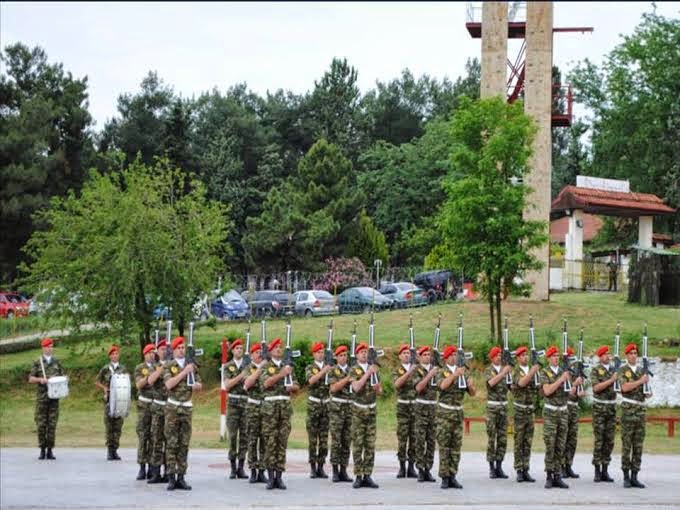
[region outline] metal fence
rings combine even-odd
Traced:
[[[628,285],[628,264],[623,264],[613,268],[605,262],[594,260],[578,260],[550,259],[550,290],[569,290],[573,289],[607,291],[618,292],[627,291]]]

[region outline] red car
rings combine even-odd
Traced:
[[[22,296],[16,293],[8,292],[0,292],[0,317],[9,319],[15,316],[29,316],[29,302],[22,299]]]

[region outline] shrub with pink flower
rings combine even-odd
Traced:
[[[326,269],[319,279],[314,282],[314,288],[324,290],[334,294],[342,292],[346,288],[358,286],[372,286],[372,281],[371,276],[362,262],[356,257],[349,258],[339,257],[338,258],[330,257],[324,261]]]

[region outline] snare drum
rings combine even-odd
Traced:
[[[129,374],[112,374],[111,376],[109,394],[109,416],[114,418],[127,417],[130,411],[131,397],[131,384]]]
[[[47,383],[47,393],[49,399],[61,399],[67,397],[69,393],[68,384],[68,377],[64,376],[56,376],[48,378]]]

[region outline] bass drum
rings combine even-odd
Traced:
[[[48,378],[47,385],[48,399],[61,399],[67,397],[69,393],[68,382],[68,378],[65,376],[55,376]]]
[[[130,411],[131,395],[131,383],[129,374],[112,374],[110,382],[109,397],[109,416],[114,418],[127,417]]]

